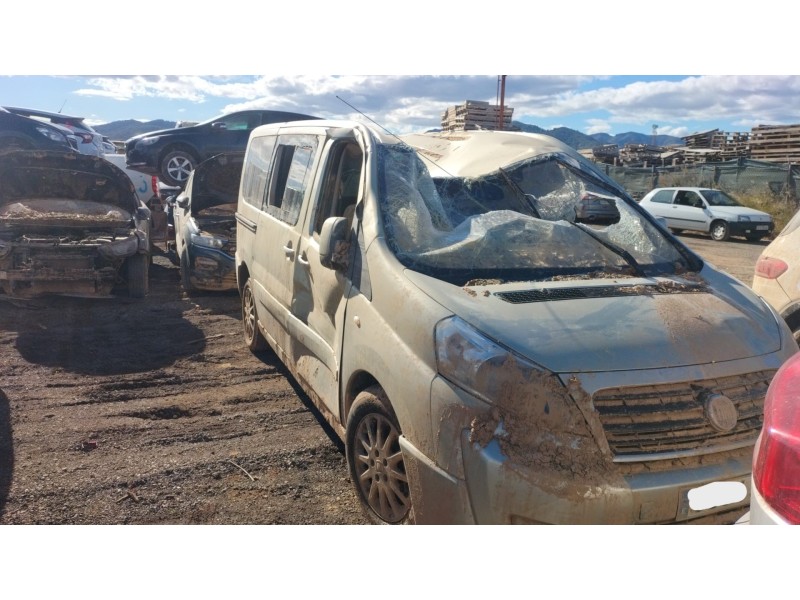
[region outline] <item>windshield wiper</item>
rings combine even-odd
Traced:
[[[633,268],[639,276],[645,277],[646,275],[641,267],[631,254],[629,252],[613,243],[605,240],[589,228],[581,224],[569,221],[566,221],[588,235],[593,239],[605,247],[625,260],[629,266]]]
[[[517,197],[522,203],[524,208],[526,208],[533,212],[533,216],[540,219],[542,218],[534,203],[535,196],[525,193],[523,189],[508,175],[504,169],[499,168],[499,172],[508,185],[511,187]]]

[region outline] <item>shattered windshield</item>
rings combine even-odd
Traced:
[[[506,281],[544,280],[568,276],[587,277],[647,276],[682,272],[690,269],[687,259],[672,242],[622,198],[616,187],[569,155],[557,153],[534,157],[475,178],[446,177],[434,180],[415,151],[405,145],[381,145],[378,151],[381,203],[385,235],[388,243],[400,261],[409,268],[458,284],[478,278]]]

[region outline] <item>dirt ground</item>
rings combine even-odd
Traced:
[[[0,295],[0,523],[37,524],[207,523],[212,524],[356,524],[365,522],[349,479],[342,444],[272,354],[253,355],[242,342],[239,298],[237,293],[201,293],[187,297],[180,287],[178,270],[164,256],[157,256],[151,271],[151,292],[145,300],[114,299],[47,298],[14,302]]]
[[[199,293],[189,297],[181,291],[178,269],[163,256],[157,256],[151,272],[151,292],[145,300],[129,300],[124,293],[113,299],[47,298],[14,302],[0,294],[0,524],[366,524],[350,482],[341,443],[272,354],[252,355],[242,342],[239,296],[235,293]],[[714,242],[700,236],[684,235],[681,239],[719,267],[750,283],[755,261],[766,243]]]

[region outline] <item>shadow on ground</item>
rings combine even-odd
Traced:
[[[0,518],[3,516],[12,481],[14,462],[14,456],[9,402],[5,393],[0,388]]]

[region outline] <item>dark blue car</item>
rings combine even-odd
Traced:
[[[36,150],[69,151],[74,150],[66,134],[61,128],[23,116],[11,113],[0,106],[0,151],[13,150]]]
[[[182,285],[189,294],[196,290],[232,290],[237,288],[235,269],[236,223],[235,216],[244,152],[220,154],[201,163],[191,172],[184,190],[177,196],[172,207],[172,217],[174,225],[176,253],[179,261]]]
[[[251,131],[260,125],[290,121],[316,119],[316,117],[298,113],[268,110],[248,110],[215,117],[197,125],[157,131],[133,137],[126,141],[126,159],[128,167],[152,175],[156,175],[164,182],[170,185],[183,186],[186,182],[190,173],[198,164],[211,157],[224,152],[244,151]]]

